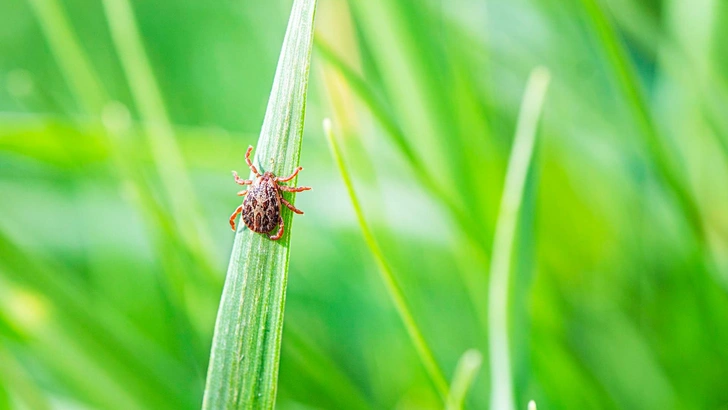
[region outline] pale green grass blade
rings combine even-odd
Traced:
[[[3,345],[0,345],[0,388],[6,386],[11,389],[16,399],[14,404],[23,403],[30,409],[37,410],[44,410],[52,408],[47,399],[42,393],[36,384],[34,383],[20,363],[11,355]],[[0,393],[0,408],[5,408],[2,398]],[[8,402],[6,408],[12,408]]]
[[[429,172],[412,148],[397,123],[384,106],[380,99],[365,80],[342,60],[323,40],[317,39],[315,42],[316,49],[324,59],[342,75],[350,86],[369,109],[372,114],[380,123],[384,128],[396,146],[402,153],[416,171],[428,176]]]
[[[149,404],[165,402],[171,407],[180,408],[190,392],[179,387],[190,383],[189,372],[133,327],[112,307],[98,300],[92,301],[90,296],[59,263],[47,257],[42,260],[25,252],[23,247],[13,244],[0,226],[0,271],[9,282],[27,289],[31,293],[42,299],[49,312],[55,311],[55,317],[46,317],[47,322],[34,327],[40,333],[32,335],[36,341],[31,348],[36,349],[42,348],[55,364],[66,361],[67,365],[58,365],[65,382],[93,392],[100,402],[117,400],[113,393],[120,392],[124,396],[136,393],[139,399]],[[77,362],[91,363],[101,357],[110,362],[99,369],[101,377],[87,375],[83,378],[83,365]],[[73,343],[79,354],[74,361],[56,351],[64,349],[60,339]],[[47,331],[46,326],[62,324],[74,324],[62,329],[58,326],[52,331]],[[31,312],[30,306],[23,304],[21,310]],[[85,349],[77,348],[84,343]]]
[[[30,0],[29,2],[38,19],[45,36],[56,59],[61,66],[63,74],[79,104],[88,114],[98,115],[107,101],[107,97],[104,92],[100,82],[86,56],[80,46],[66,17],[57,0]]]
[[[401,319],[426,371],[439,395],[445,400],[448,394],[447,382],[432,352],[416,322],[406,301],[400,284],[394,275],[364,217],[363,212],[337,142],[333,134],[330,121],[324,120],[324,131],[329,141],[332,153],[346,187],[359,223],[364,238],[374,257],[386,289]]]
[[[212,241],[200,215],[196,198],[168,115],[164,104],[162,95],[156,82],[152,68],[146,55],[130,3],[126,0],[104,0],[103,3],[113,41],[125,72],[134,100],[140,113],[154,160],[164,191],[170,202],[172,214],[191,252],[200,253],[201,259],[211,265],[212,255]],[[216,278],[209,278],[214,282]]]
[[[188,350],[197,353],[188,357],[192,367],[199,367],[202,354],[197,335],[185,314],[185,295],[216,287],[217,283],[203,280],[197,282],[195,290],[185,292],[184,285],[186,279],[202,272],[211,272],[210,261],[188,242],[186,246],[176,239],[184,233],[185,224],[175,224],[169,212],[160,205],[135,159],[130,136],[131,126],[129,113],[122,104],[110,100],[89,58],[71,27],[67,16],[62,7],[54,0],[44,1],[31,1],[38,20],[58,64],[84,114],[90,117],[90,121],[75,120],[71,133],[76,134],[83,132],[78,130],[98,121],[103,123],[102,131],[93,137],[99,139],[93,143],[108,144],[111,162],[121,187],[136,194],[129,196],[152,229],[155,248],[165,272],[163,291],[167,292],[166,302],[173,313],[175,330],[180,334],[179,338]],[[186,252],[197,253],[198,268],[185,270],[180,268]],[[42,134],[37,140],[53,140]],[[78,142],[74,141],[61,146],[69,147]],[[60,138],[58,132],[53,138]],[[175,250],[170,252],[170,245]]]
[[[289,249],[292,215],[290,211],[284,208],[283,217],[287,231],[279,241],[271,241],[268,236],[251,232],[242,224],[236,235],[215,328],[203,405],[203,409],[273,408],[275,403],[289,258]],[[316,0],[296,0],[293,6],[255,156],[255,162],[261,171],[271,171],[278,175],[289,175],[298,165],[301,149]],[[286,196],[293,203],[293,196]]]
[[[464,243],[458,250],[468,255],[463,268],[454,269],[461,277],[478,317],[478,321],[484,332],[487,332],[487,301],[482,297],[487,288],[483,273],[488,267],[489,255],[485,252],[489,247],[483,234],[483,230],[470,210],[462,206],[451,186],[443,183],[444,178],[434,167],[425,165],[410,146],[409,141],[414,139],[410,136],[405,135],[392,111],[378,94],[372,85],[330,48],[325,42],[317,40],[315,44],[316,49],[327,63],[342,77],[353,92],[361,101],[381,126],[385,135],[400,152],[412,169],[412,174],[426,191],[430,193],[450,214],[457,226],[464,233],[460,236]],[[499,165],[500,161],[493,161],[488,157],[483,160],[489,164],[487,168],[470,169],[467,173],[476,174],[496,175],[500,172],[488,172]],[[470,135],[468,137],[474,142],[482,137]],[[484,218],[490,212],[484,211],[477,218]],[[340,103],[332,93],[332,104]],[[470,123],[462,128],[477,129]],[[457,159],[454,163],[465,164],[465,160]],[[471,209],[481,209],[476,205],[470,204]],[[482,189],[477,189],[472,195],[477,195]],[[461,113],[461,117],[467,117],[469,113]],[[487,155],[499,156],[491,153]]]
[[[489,289],[489,345],[491,372],[491,409],[514,410],[513,387],[508,340],[508,303],[509,281],[516,229],[529,168],[531,163],[538,123],[550,77],[549,72],[544,68],[537,68],[532,71],[528,81],[519,116],[511,155],[506,173],[506,179],[494,236]]]
[[[436,194],[438,198],[450,211],[462,229],[467,232],[473,237],[477,236],[477,230],[474,226],[472,220],[459,203],[453,199],[452,193],[443,189],[428,167],[421,161],[409,143],[402,130],[381,100],[369,86],[367,82],[350,67],[327,45],[322,41],[317,41],[316,46],[322,57],[343,77],[354,92],[361,100],[384,129],[385,135],[389,137],[393,143],[407,160],[413,169],[413,173],[424,187]]]
[[[457,364],[450,390],[446,407],[447,410],[455,410],[462,409],[465,401],[466,396],[482,364],[482,354],[478,351],[474,349],[470,349],[463,354]]]

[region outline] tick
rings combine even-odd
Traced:
[[[246,152],[245,159],[247,164],[255,176],[255,180],[244,180],[238,176],[237,172],[232,171],[236,183],[240,185],[251,185],[249,189],[238,192],[237,196],[245,196],[243,203],[235,209],[230,218],[230,223],[232,230],[236,230],[235,218],[242,213],[242,219],[246,226],[253,232],[265,234],[269,233],[278,227],[277,234],[268,237],[272,240],[277,240],[282,237],[284,230],[284,223],[281,213],[283,204],[296,214],[304,214],[301,210],[297,209],[282,196],[281,191],[292,192],[299,192],[310,190],[310,187],[293,187],[279,184],[283,182],[287,182],[294,178],[303,168],[299,167],[289,176],[284,178],[275,176],[272,172],[266,172],[261,175],[251,161],[249,156],[254,148],[250,145]]]

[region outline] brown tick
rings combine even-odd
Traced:
[[[266,172],[261,175],[251,161],[249,156],[254,148],[250,145],[246,152],[245,159],[247,164],[256,177],[254,180],[242,180],[235,171],[232,172],[236,183],[243,185],[252,185],[249,189],[238,192],[237,196],[246,196],[242,204],[233,213],[230,218],[230,224],[233,231],[236,229],[235,218],[242,213],[242,220],[251,231],[258,233],[269,233],[278,226],[279,228],[275,235],[269,236],[270,240],[277,240],[282,237],[284,230],[284,222],[281,216],[281,208],[282,204],[298,214],[304,213],[292,205],[281,195],[281,191],[294,192],[310,191],[311,187],[292,187],[280,184],[280,182],[287,182],[294,178],[303,168],[299,166],[288,178],[276,177],[272,172]]]

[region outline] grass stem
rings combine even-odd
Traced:
[[[491,374],[491,409],[514,410],[514,403],[508,339],[508,303],[509,281],[516,229],[525,186],[534,148],[538,121],[540,116],[551,74],[544,68],[538,67],[532,71],[527,84],[519,116],[512,150],[507,169],[505,183],[495,230],[490,272],[489,295],[489,343]]]
[[[330,120],[326,119],[323,124],[325,133],[329,142],[332,153],[340,172],[350,198],[366,243],[373,255],[388,294],[392,301],[399,316],[402,321],[420,359],[438,394],[445,400],[448,394],[447,382],[417,324],[405,299],[401,286],[394,275],[364,217],[361,205],[356,194],[347,168],[344,162],[337,142],[333,134]]]

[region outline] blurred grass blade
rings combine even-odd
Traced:
[[[489,344],[491,371],[491,409],[514,410],[512,381],[510,365],[510,354],[508,344],[508,302],[509,278],[515,233],[527,177],[533,153],[538,122],[550,78],[549,72],[545,68],[539,67],[533,70],[527,83],[516,130],[511,156],[509,160],[503,194],[495,230],[490,274],[489,295]]]
[[[413,174],[424,187],[435,194],[451,213],[463,231],[468,233],[473,242],[480,244],[480,232],[472,219],[465,211],[460,203],[454,199],[452,193],[445,189],[439,184],[429,168],[425,166],[412,148],[401,128],[390,111],[365,80],[349,66],[323,40],[316,40],[315,45],[322,58],[342,76],[354,92],[358,96],[381,126],[394,145],[408,161],[413,170]],[[473,248],[480,249],[480,245]]]
[[[331,66],[337,70],[368,108],[374,116],[384,128],[396,146],[415,169],[418,174],[421,173],[429,177],[429,170],[424,165],[410,145],[399,126],[369,84],[340,58],[327,43],[318,37],[315,42],[315,48],[320,54]]]
[[[0,345],[0,388],[5,387],[12,392],[9,396],[15,396],[14,400],[8,397],[8,402],[4,404],[0,393],[0,408],[25,407],[36,410],[43,410],[52,408],[47,399],[41,392],[39,388],[32,380],[26,372],[22,365],[16,359],[3,345]],[[17,406],[21,402],[26,406]],[[13,402],[14,406],[9,405]]]
[[[647,101],[634,68],[630,64],[628,55],[619,39],[618,34],[605,15],[604,11],[596,0],[581,0],[584,8],[603,48],[620,90],[625,97],[644,139],[653,163],[660,176],[675,196],[680,207],[686,218],[693,233],[700,244],[704,244],[706,235],[698,204],[687,186],[687,182],[676,170],[677,161],[672,151],[667,148],[654,120]]]
[[[195,269],[183,269],[179,266],[185,263],[179,255],[183,252],[198,252],[188,243],[184,246],[176,243],[177,233],[184,230],[184,224],[174,224],[171,216],[164,207],[156,201],[155,196],[136,163],[128,136],[131,126],[127,109],[122,104],[110,100],[88,56],[70,25],[68,17],[56,0],[41,1],[31,0],[31,4],[59,67],[84,115],[92,118],[90,122],[75,121],[70,133],[79,134],[90,124],[100,119],[105,131],[98,134],[100,144],[110,144],[109,155],[120,184],[125,190],[136,194],[127,196],[145,218],[145,222],[158,234],[153,236],[156,253],[164,269],[166,282],[163,290],[170,296],[164,300],[169,306],[180,341],[198,354],[189,356],[192,367],[199,367],[201,362],[193,359],[202,357],[192,325],[183,313],[185,309],[185,279],[200,271]],[[199,263],[209,275],[212,271],[209,260],[200,255]],[[211,286],[199,286],[194,290],[206,289]],[[161,233],[176,240],[165,240]],[[170,252],[170,245],[177,249]],[[206,281],[203,285],[209,285],[211,281]],[[65,148],[69,144],[60,144]]]
[[[58,312],[58,316],[48,324],[74,324],[65,339],[78,343],[88,342],[94,349],[85,348],[86,360],[110,360],[103,368],[103,372],[111,374],[108,378],[95,375],[83,381],[83,385],[100,397],[105,396],[106,401],[119,399],[112,396],[117,386],[124,386],[122,395],[134,395],[140,386],[148,395],[148,403],[158,403],[163,400],[171,407],[179,408],[189,393],[189,389],[179,388],[190,383],[187,371],[142,333],[128,323],[126,319],[106,301],[93,299],[64,267],[48,255],[41,259],[24,251],[29,245],[15,234],[17,244],[13,242],[0,226],[0,273],[11,281],[45,296],[50,304]],[[39,337],[38,343],[48,343],[54,349],[62,348],[58,332],[51,337]],[[80,358],[72,360],[65,354],[57,360],[76,364]],[[69,383],[78,379],[66,376],[63,381]],[[103,382],[114,380],[116,384],[112,386]],[[22,307],[26,312],[29,307],[25,302]],[[1,289],[9,286],[0,283]],[[1,298],[6,304],[8,297]]]
[[[280,240],[272,241],[267,236],[251,232],[241,223],[235,240],[216,322],[203,405],[204,409],[260,408],[273,409],[275,402],[287,278],[292,213],[286,209],[283,213],[286,232]],[[260,137],[257,145],[255,162],[261,171],[271,171],[278,175],[288,175],[298,166],[302,137],[316,0],[296,0],[293,5]],[[292,204],[294,197],[286,195]]]
[[[38,19],[45,36],[50,45],[50,49],[61,67],[64,76],[79,104],[87,114],[99,115],[107,99],[100,82],[79,44],[68,21],[57,0],[29,0],[30,4]]]
[[[373,255],[378,266],[381,277],[389,294],[425,369],[435,387],[438,394],[445,400],[448,393],[447,382],[421,332],[413,317],[409,307],[406,302],[401,287],[386,261],[380,248],[364,217],[363,212],[339,148],[332,131],[330,120],[326,119],[324,123],[324,131],[329,141],[332,153],[336,162],[349,195],[365,240]]]
[[[363,410],[381,407],[370,402],[367,396],[346,373],[336,361],[326,355],[324,351],[312,341],[307,339],[303,331],[296,328],[295,321],[290,321],[286,326],[286,342],[284,346],[284,354],[296,367],[295,371],[305,375],[306,379],[316,382],[328,395],[338,408],[344,408],[354,410],[359,409]]]
[[[446,410],[455,410],[462,409],[465,398],[482,364],[482,354],[478,351],[474,349],[468,349],[462,356],[458,362],[454,375],[449,394]]]
[[[104,0],[103,3],[113,41],[125,72],[135,103],[139,110],[161,182],[165,193],[170,202],[172,213],[191,252],[199,252],[202,258],[208,265],[212,264],[212,241],[200,215],[192,186],[186,171],[183,158],[175,139],[174,132],[150,64],[145,52],[129,0]]]
[[[483,231],[469,213],[460,205],[451,192],[438,182],[439,178],[432,174],[431,169],[425,167],[408,144],[407,139],[390,110],[368,83],[323,41],[318,38],[315,42],[316,49],[326,62],[343,78],[354,93],[361,100],[381,126],[394,145],[407,160],[412,169],[412,174],[427,191],[433,193],[438,200],[448,210],[460,229],[465,233],[462,238],[468,245],[463,245],[460,249],[467,249],[470,256],[467,264],[475,269],[456,269],[461,276],[473,304],[476,308],[478,319],[485,333],[487,329],[487,305],[482,296],[486,288],[485,281],[480,273],[487,268],[489,258],[485,251],[488,247],[484,243]],[[330,92],[333,105],[340,104],[337,100],[334,93]]]

